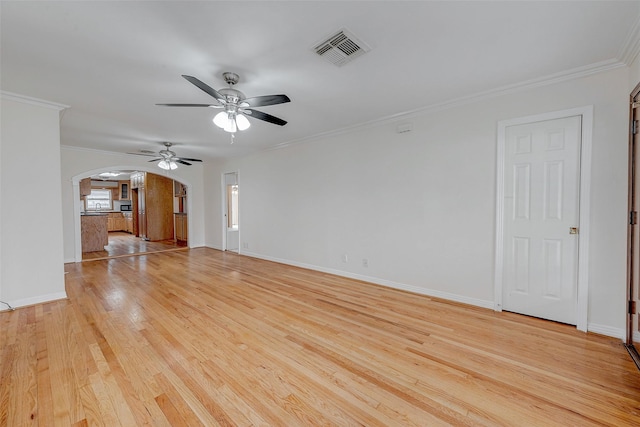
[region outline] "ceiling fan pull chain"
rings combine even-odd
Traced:
[[[235,140],[235,133],[231,133],[231,144],[234,144]]]

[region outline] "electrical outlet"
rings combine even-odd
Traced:
[[[244,250],[245,249],[248,249],[249,247],[249,246],[248,242],[243,242],[242,246]]]
[[[366,268],[367,267],[369,266],[368,259],[364,258],[362,260],[362,266]]]
[[[347,254],[343,254],[342,257],[342,261],[343,263],[347,263],[348,261],[348,256]]]

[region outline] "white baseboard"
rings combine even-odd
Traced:
[[[220,246],[210,244],[206,244],[203,246],[209,248],[222,251],[222,247]]]
[[[257,258],[265,260],[298,267],[349,278],[368,282],[391,288],[407,291],[428,296],[439,298],[489,309],[493,309],[494,305],[493,301],[482,300],[445,292],[391,281],[374,277],[367,276],[319,266],[282,259],[245,251],[241,251],[241,255]]]
[[[56,293],[27,298],[10,301],[5,301],[14,308],[23,307],[38,304],[45,303],[67,298],[66,292],[60,292]],[[0,311],[8,310],[8,307],[4,306],[4,304],[1,304]]]
[[[74,263],[76,262],[75,258],[70,258],[72,259],[66,259],[62,262],[64,262],[64,264]]]
[[[604,325],[589,323],[587,329],[590,332],[596,333],[612,337],[622,339],[620,340],[625,340],[626,336],[626,332],[624,329],[616,328]]]

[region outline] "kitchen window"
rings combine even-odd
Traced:
[[[85,197],[85,210],[90,211],[111,210],[113,209],[112,192],[111,190],[103,189],[92,189],[90,194]]]

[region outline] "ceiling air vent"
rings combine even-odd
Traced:
[[[345,29],[343,29],[331,36],[321,43],[317,44],[313,50],[319,55],[336,66],[341,66],[369,51],[370,47],[358,39]]]

